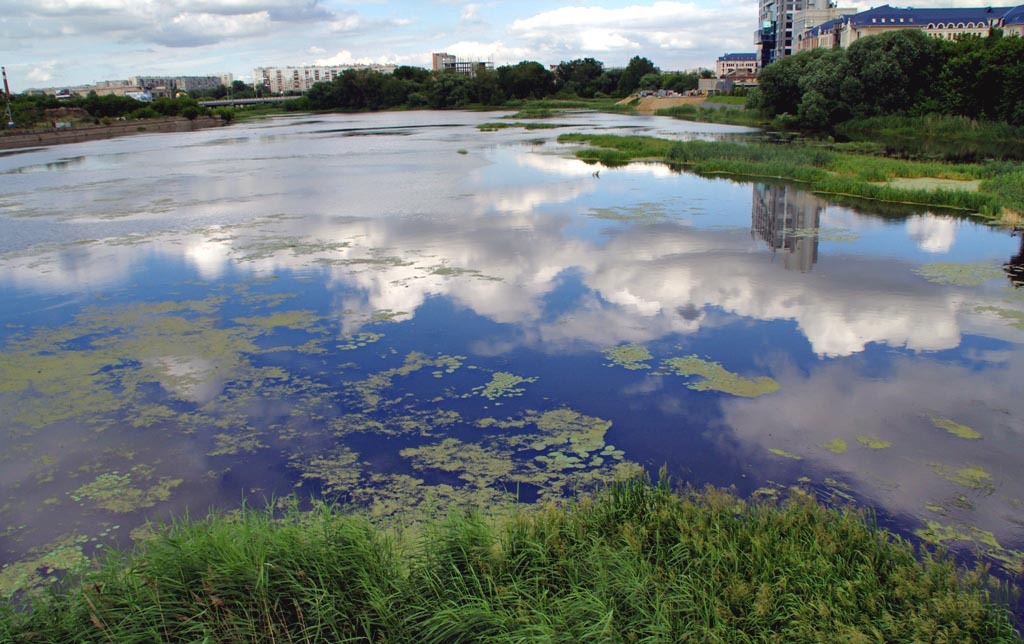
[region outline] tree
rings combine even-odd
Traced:
[[[641,79],[647,74],[656,73],[660,73],[658,69],[649,59],[639,56],[634,56],[630,61],[620,77],[617,89],[619,96],[626,96],[634,92],[638,87]]]
[[[515,65],[499,67],[496,71],[499,84],[510,98],[524,99],[531,98],[542,98],[549,95],[554,90],[554,74],[539,63],[534,61],[523,61]]]
[[[556,92],[564,90],[584,98],[592,98],[600,89],[599,80],[604,72],[604,64],[593,58],[583,58],[561,62],[554,71]]]
[[[856,91],[859,95],[848,94],[845,98],[853,110],[853,116],[862,117],[900,113],[910,113],[937,95],[942,66],[942,41],[928,36],[921,30],[902,29],[854,42],[846,52],[850,72],[860,85],[848,84],[848,91]]]

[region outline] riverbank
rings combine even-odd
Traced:
[[[205,117],[201,116],[191,120],[183,117],[126,121],[108,125],[96,125],[63,129],[45,129],[25,131],[7,131],[0,134],[0,150],[7,150],[93,141],[138,134],[185,132],[226,125],[228,123],[219,117]]]
[[[590,144],[576,153],[579,158],[614,166],[645,159],[661,161],[703,175],[727,174],[787,180],[807,184],[810,190],[822,194],[959,210],[996,222],[1019,223],[1024,212],[1024,164],[1007,161],[970,164],[912,161],[836,150],[820,144],[795,142],[791,144],[692,141],[678,142],[648,137],[578,134],[563,134],[558,142]]]
[[[827,509],[800,493],[781,506],[745,502],[721,490],[673,492],[668,485],[631,481],[563,506],[518,511],[501,520],[458,514],[402,532],[384,531],[361,517],[323,506],[306,513],[293,509],[280,518],[254,510],[194,522],[182,519],[129,554],[108,556],[97,568],[38,600],[27,613],[0,608],[0,638],[12,641],[428,641],[464,641],[481,638],[502,641],[747,641],[778,638],[785,641],[1019,641],[1007,611],[991,602],[984,572],[960,570],[947,558],[925,554],[919,562],[909,544],[871,526],[865,516],[849,509]]]

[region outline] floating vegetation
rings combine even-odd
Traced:
[[[310,311],[298,310],[294,311],[281,312],[266,316],[238,318],[232,320],[237,324],[249,327],[268,331],[278,328],[283,328],[295,330],[308,330],[322,322],[323,318]]]
[[[433,469],[455,473],[462,480],[475,487],[487,487],[509,478],[515,467],[510,457],[494,449],[487,448],[475,443],[466,443],[453,438],[449,438],[438,443],[400,450],[401,456],[411,460],[417,469]]]
[[[88,537],[81,535],[70,535],[59,539],[52,543],[35,549],[22,561],[6,564],[0,570],[0,599],[9,598],[20,592],[37,592],[47,584],[56,582],[58,578],[54,573],[59,572],[71,572],[82,570],[90,563],[81,547],[88,542]]]
[[[992,532],[982,530],[973,526],[965,526],[947,525],[927,519],[926,527],[915,530],[915,534],[925,541],[937,545],[954,541],[968,541],[998,549],[1003,549]]]
[[[837,454],[842,454],[847,452],[848,448],[847,442],[841,438],[836,438],[820,446],[823,448]]]
[[[256,453],[257,451],[266,447],[259,439],[258,435],[254,433],[244,434],[232,434],[220,433],[213,436],[216,442],[216,447],[206,455],[211,456],[234,455],[244,453]]]
[[[292,465],[300,470],[302,479],[315,479],[320,481],[324,490],[333,493],[350,493],[359,485],[362,474],[362,467],[357,453],[345,447],[338,447],[327,455],[314,457],[307,462],[302,462],[297,459],[293,458]]]
[[[839,228],[793,228],[785,230],[785,234],[790,237],[796,238],[817,239],[820,241],[833,242],[850,242],[860,240],[860,235],[847,229]]]
[[[947,263],[933,263],[921,265],[913,270],[927,280],[935,283],[962,286],[977,286],[994,279],[1001,278],[1004,274],[1001,267],[994,264],[976,263],[972,264],[964,263]]]
[[[617,221],[635,223],[655,223],[665,221],[671,218],[662,205],[654,203],[639,203],[628,207],[617,207],[591,208],[586,214],[592,218],[610,221]]]
[[[128,513],[153,506],[170,498],[170,492],[184,481],[168,477],[162,478],[150,487],[145,488],[133,486],[132,474],[122,474],[115,471],[98,476],[95,480],[80,487],[68,495],[76,502],[88,501],[100,509],[117,513]]]
[[[940,476],[950,481],[973,489],[990,492],[994,491],[994,486],[992,483],[992,475],[980,466],[970,466],[954,469],[944,464],[938,463],[931,463],[929,466]]]
[[[405,358],[402,366],[377,373],[361,381],[349,383],[351,390],[361,398],[366,410],[370,411],[387,402],[383,398],[383,393],[392,387],[393,379],[400,376],[406,376],[429,367],[433,367],[449,374],[460,368],[466,357],[456,356],[440,355],[435,358],[431,358],[425,354],[418,352],[410,352]]]
[[[633,344],[626,344],[603,350],[603,353],[609,361],[605,366],[619,366],[631,370],[651,369],[651,366],[645,362],[654,358],[647,348],[641,345]]]
[[[554,446],[569,446],[576,455],[583,456],[598,450],[606,450],[606,455],[612,455],[616,452],[612,446],[605,447],[604,438],[612,423],[604,419],[584,415],[570,409],[561,409],[546,412],[536,419],[536,427],[544,434],[528,444],[530,449],[541,451]]]
[[[769,452],[777,456],[788,459],[797,460],[803,460],[803,457],[796,454],[791,453],[781,449],[775,448],[768,448]]]
[[[348,337],[348,342],[337,345],[338,350],[353,350],[365,347],[381,340],[385,334],[370,332],[358,332]]]
[[[991,306],[981,306],[974,309],[978,312],[983,313],[992,313],[1002,318],[1010,323],[1015,328],[1024,330],[1024,311]]]
[[[684,357],[671,358],[662,362],[662,368],[669,372],[682,376],[700,376],[702,380],[686,383],[688,388],[698,391],[719,391],[742,397],[757,397],[773,393],[779,389],[779,382],[769,377],[763,376],[751,379],[745,378],[727,370],[719,363],[699,358],[696,354]]]
[[[974,440],[983,438],[980,433],[971,428],[944,417],[931,416],[931,422],[936,427],[961,438]]]
[[[494,400],[505,397],[515,397],[523,395],[524,389],[518,385],[536,382],[537,377],[524,377],[505,372],[497,372],[492,375],[491,380],[486,385],[473,388],[473,391],[477,393],[481,396],[490,400]]]
[[[876,435],[861,435],[857,436],[857,442],[866,447],[872,449],[883,449],[891,447],[892,443],[879,437]]]

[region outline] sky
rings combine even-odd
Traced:
[[[404,64],[431,67],[431,53],[443,51],[464,58],[493,61],[496,66],[532,59],[547,65],[582,57],[594,57],[609,67],[623,67],[633,55],[646,56],[664,71],[711,67],[723,53],[753,51],[753,34],[757,21],[757,0],[694,0],[690,1],[586,0],[491,0],[354,1],[348,0],[0,0],[0,64],[6,66],[13,93],[32,88],[73,86],[140,75],[201,75],[233,73],[236,80],[251,82],[254,67],[374,63]],[[991,0],[965,0],[972,5]],[[852,1],[841,4],[868,8]]]

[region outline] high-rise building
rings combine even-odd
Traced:
[[[794,54],[797,44],[796,36],[810,28],[844,14],[854,13],[854,9],[839,9],[833,0],[759,0],[759,27],[755,33],[758,61],[761,69],[775,60]]]

